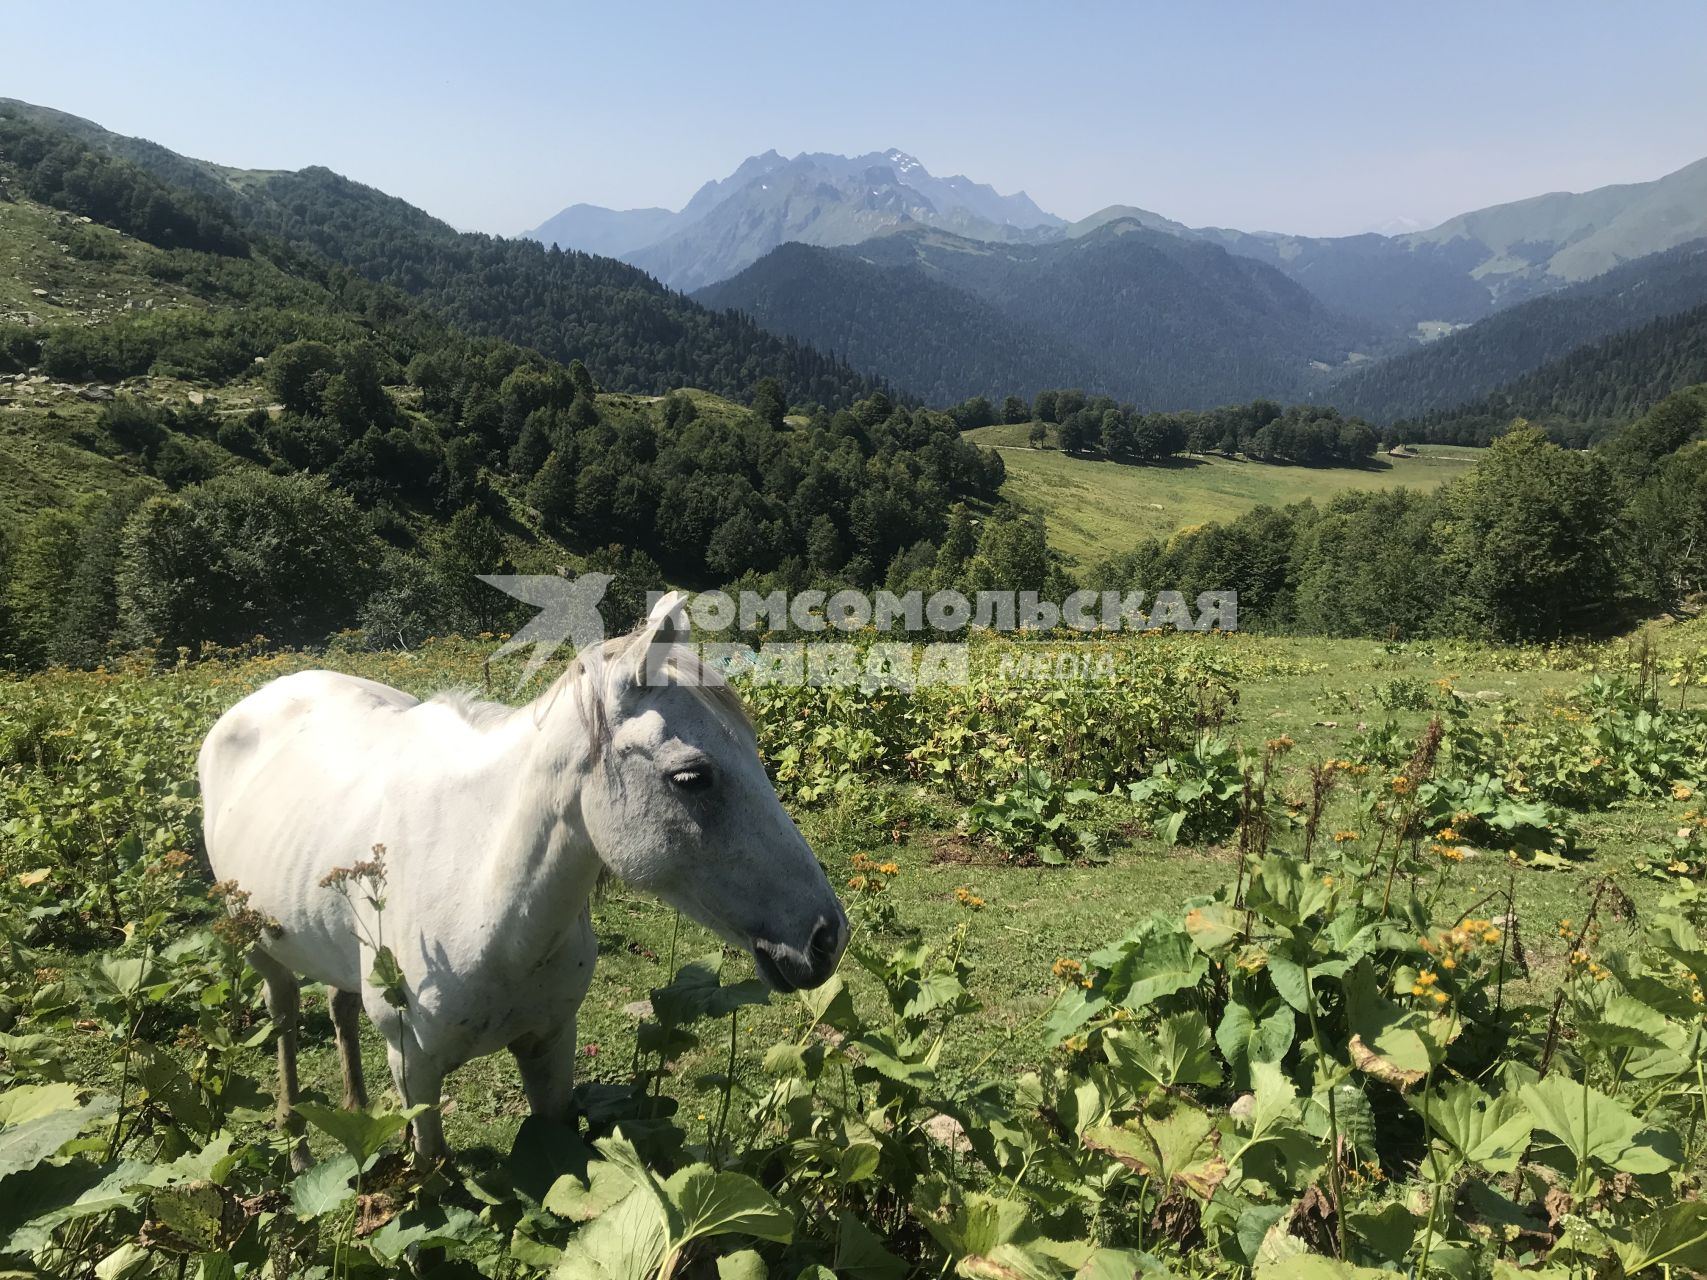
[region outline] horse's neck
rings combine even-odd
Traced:
[[[603,865],[587,834],[581,815],[580,793],[592,744],[586,731],[579,684],[568,677],[534,703],[518,709],[497,731],[507,736],[500,754],[509,777],[510,803],[505,806],[485,870],[483,904],[492,921],[506,937],[503,945],[527,952],[567,931],[590,899]]]

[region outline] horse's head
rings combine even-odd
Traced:
[[[606,866],[623,881],[650,891],[729,941],[752,952],[760,974],[771,987],[785,991],[819,986],[833,974],[848,938],[848,919],[811,849],[783,808],[759,758],[753,731],[734,692],[714,669],[704,668],[684,646],[672,598],[665,598],[638,632],[599,650],[604,671],[593,671],[586,693],[602,702],[601,750],[595,751],[582,787],[581,810],[588,834]]]

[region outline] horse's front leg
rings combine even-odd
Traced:
[[[448,1158],[439,1107],[443,1082],[449,1066],[422,1048],[419,1039],[409,1024],[409,1015],[389,1005],[370,987],[362,994],[366,1011],[386,1043],[388,1062],[393,1081],[405,1107],[424,1105],[430,1108],[414,1118],[410,1123],[415,1149],[423,1160],[438,1161]]]
[[[532,1114],[568,1124],[576,1118],[573,1096],[577,1041],[577,1013],[590,988],[597,957],[597,942],[588,908],[584,907],[571,927],[571,936],[557,961],[551,984],[557,994],[555,1020],[512,1041],[509,1047],[517,1063]]]
[[[577,1045],[576,1018],[571,1014],[556,1032],[542,1035],[529,1034],[510,1043],[509,1048],[516,1061],[531,1113],[535,1116],[570,1124],[576,1116],[573,1098],[575,1058]]]
[[[388,1058],[394,1081],[406,1107],[426,1105],[429,1109],[416,1116],[410,1123],[415,1149],[422,1160],[436,1162],[448,1159],[449,1153],[445,1140],[440,1106],[445,1068],[430,1059],[411,1042],[406,1046],[388,1043]]]

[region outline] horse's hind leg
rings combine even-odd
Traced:
[[[359,1029],[362,1001],[360,993],[344,991],[328,986],[328,999],[344,1086],[343,1106],[347,1109],[364,1110],[369,1104],[365,1085],[361,1055]]]
[[[277,1124],[282,1131],[296,1139],[291,1148],[290,1162],[293,1172],[302,1172],[312,1165],[305,1134],[306,1126],[303,1118],[293,1110],[299,1096],[297,1065],[298,1029],[300,1018],[300,989],[296,975],[261,950],[253,949],[249,961],[263,979],[266,1006],[277,1030],[277,1056],[279,1077],[277,1105]]]

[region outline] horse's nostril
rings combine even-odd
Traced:
[[[810,943],[810,952],[814,958],[829,958],[835,956],[840,950],[843,934],[843,919],[839,914],[834,917],[821,917],[815,928]]]

